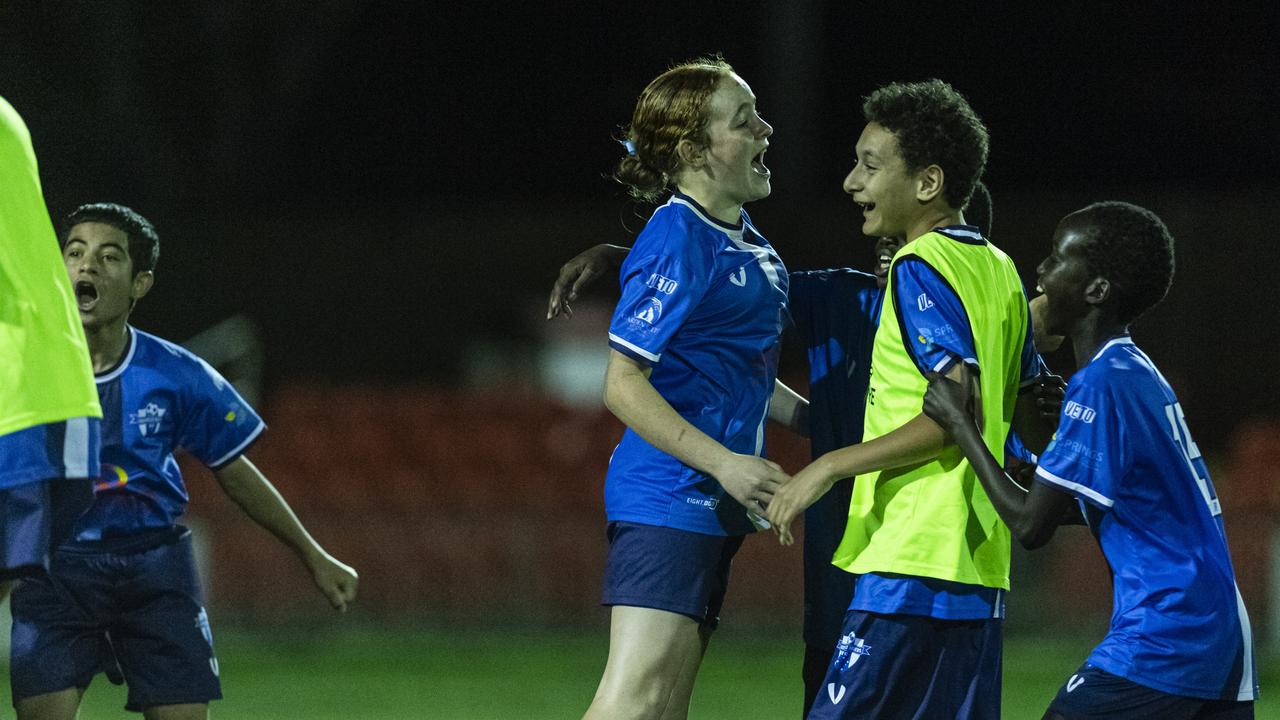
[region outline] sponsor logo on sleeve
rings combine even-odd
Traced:
[[[675,292],[679,285],[678,281],[670,279],[656,273],[653,273],[646,282],[646,287],[654,289],[661,293],[669,295]]]
[[[1089,407],[1085,406],[1073,401],[1068,401],[1063,410],[1063,415],[1068,418],[1078,420],[1088,424],[1093,422],[1097,414],[1095,410]]]

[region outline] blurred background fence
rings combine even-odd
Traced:
[[[600,623],[606,613],[597,604],[605,552],[601,479],[622,427],[606,410],[569,404],[529,391],[467,391],[418,385],[287,385],[272,393],[262,406],[271,427],[250,453],[324,545],[361,572],[360,615],[386,620],[416,617],[446,624],[503,621],[522,624]],[[220,494],[207,470],[184,463],[193,497],[191,511],[209,548],[210,594],[216,618],[251,623],[304,620],[327,612],[297,561]],[[1274,535],[1280,469],[1280,423],[1259,422],[1239,430],[1213,476],[1221,495],[1239,581],[1260,638],[1273,633]],[[1043,551],[1017,554],[1009,618],[1010,630],[1070,631],[1083,625],[1102,631],[1111,606],[1109,573],[1084,528],[1069,528]],[[737,560],[726,614],[750,624],[799,627],[801,589],[800,550],[779,547],[770,533],[751,537]],[[772,456],[793,472],[808,460],[805,442],[775,430],[768,436]]]

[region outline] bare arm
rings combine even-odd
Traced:
[[[226,493],[256,523],[270,532],[294,551],[312,573],[314,582],[335,608],[343,612],[356,595],[358,577],[355,570],[333,558],[313,539],[277,490],[247,457],[242,456],[215,472],[215,477]]]
[[[877,470],[890,469],[918,463],[937,457],[946,443],[946,434],[940,426],[922,413],[890,432],[875,439],[826,453],[798,473],[776,494],[767,516],[777,531],[782,544],[789,545],[795,541],[790,530],[796,517],[826,493],[837,480]],[[948,374],[958,377],[963,363],[958,363]]]
[[[656,448],[673,456],[687,465],[715,477],[730,495],[750,511],[759,512],[769,504],[775,491],[788,478],[777,464],[759,457],[732,452],[685,420],[653,387],[649,380],[651,369],[612,349],[605,379],[605,405],[624,423]]]
[[[809,413],[809,402],[781,381],[775,380],[775,389],[772,395],[769,408],[769,419],[782,425],[801,437],[810,438]]]
[[[629,248],[605,244],[600,244],[586,250],[562,265],[549,297],[547,313],[547,320],[563,314],[566,318],[572,316],[571,302],[577,299],[579,292],[587,287],[604,274],[618,269],[629,252]]]
[[[940,423],[959,446],[971,463],[996,511],[1025,548],[1034,549],[1047,543],[1063,519],[1068,517],[1072,499],[1069,494],[1040,482],[1031,482],[1029,490],[1023,489],[1010,478],[986,446],[970,410],[970,393],[965,390],[966,376],[958,383],[934,374],[925,396],[925,412]]]

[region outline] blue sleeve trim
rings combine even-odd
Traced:
[[[247,450],[260,436],[266,428],[265,422],[260,420],[258,426],[251,432],[249,436],[245,439],[232,450],[217,460],[208,464],[209,468],[215,471],[219,470],[228,465],[236,459],[244,454]]]
[[[661,355],[651,353],[613,334],[609,334],[609,346],[621,353],[645,365],[649,365],[659,361]]]
[[[1070,492],[1105,510],[1110,510],[1114,504],[1113,500],[1082,484],[1063,478],[1048,471],[1042,466],[1037,466],[1036,477],[1042,481],[1048,484]]]

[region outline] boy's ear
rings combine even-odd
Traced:
[[[1096,277],[1086,286],[1085,293],[1085,299],[1088,304],[1095,305],[1100,305],[1109,298],[1111,287],[1109,280],[1102,277]]]
[[[150,290],[154,283],[154,274],[150,271],[144,271],[136,274],[132,282],[131,293],[131,297],[135,302],[145,296]]]
[[[945,177],[944,173],[941,167],[937,165],[931,165],[917,172],[917,200],[922,203],[927,203],[931,201],[942,193]]]

